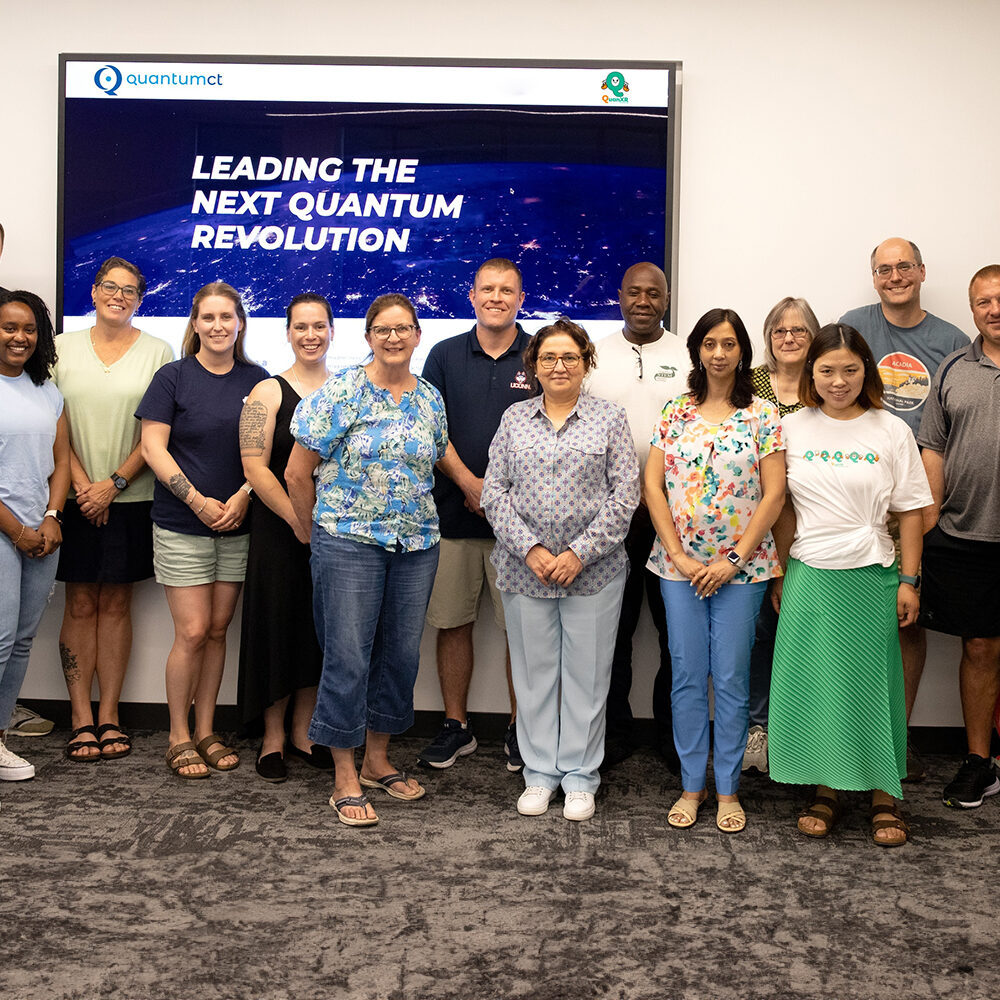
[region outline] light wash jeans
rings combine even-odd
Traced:
[[[58,551],[43,558],[29,558],[21,554],[6,537],[0,537],[0,728],[5,728],[10,719],[27,669],[31,645],[53,589],[58,561]]]

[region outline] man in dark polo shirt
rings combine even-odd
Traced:
[[[440,391],[446,406],[450,440],[447,454],[438,467],[434,491],[442,535],[439,564],[426,618],[428,625],[437,628],[437,664],[446,717],[439,735],[417,756],[422,765],[444,769],[477,748],[477,741],[467,725],[467,699],[474,663],[473,631],[483,593],[489,591],[497,624],[504,631],[503,609],[490,560],[495,538],[479,504],[489,449],[504,410],[512,403],[536,394],[522,366],[521,356],[530,338],[515,320],[524,298],[521,272],[510,260],[498,258],[485,261],[477,271],[469,295],[477,322],[469,332],[444,340],[432,347],[421,374]],[[504,743],[508,770],[519,771],[523,765],[516,743],[515,704],[507,652],[507,675],[512,717]]]

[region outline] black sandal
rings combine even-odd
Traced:
[[[802,810],[797,819],[814,818],[826,824],[823,830],[809,831],[798,825],[799,832],[812,838],[821,839],[829,836],[842,812],[842,805],[839,799],[826,795],[816,795],[812,805]],[[827,809],[830,815],[825,814]]]
[[[86,725],[73,730],[70,735],[70,740],[65,749],[66,758],[76,762],[94,762],[101,759],[101,753],[78,756],[73,753],[87,747],[94,747],[100,750],[101,745],[98,739],[98,733],[93,725]],[[82,741],[75,739],[83,734],[89,734],[96,738],[92,741]]]
[[[100,756],[104,759],[115,759],[129,755],[132,751],[132,742],[129,734],[117,724],[107,723],[98,727],[96,734],[99,740]],[[126,749],[113,752],[108,752],[105,748],[116,744],[124,744]],[[108,731],[114,731],[120,734],[118,737],[103,738]]]
[[[890,848],[902,846],[908,842],[909,829],[895,801],[890,803],[874,804],[870,807],[869,815],[872,823],[872,840],[880,847]],[[903,831],[904,835],[902,840],[888,841],[879,839],[874,835],[884,829],[891,829]],[[895,818],[877,820],[875,817],[880,814],[888,814]]]

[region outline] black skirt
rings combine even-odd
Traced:
[[[108,523],[97,528],[82,515],[75,500],[69,499],[64,510],[63,542],[60,547],[57,580],[76,583],[132,583],[149,578],[153,576],[151,502],[113,502],[110,507]]]

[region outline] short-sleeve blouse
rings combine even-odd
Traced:
[[[427,550],[440,540],[438,517],[432,494],[434,465],[445,453],[448,437],[445,409],[439,391],[419,376],[415,388],[404,393],[397,404],[390,391],[373,385],[362,365],[335,372],[321,388],[301,401],[293,414],[290,430],[297,442],[322,458],[316,474],[316,502],[313,520],[328,533],[388,549]]]
[[[703,563],[724,557],[738,544],[761,498],[760,458],[785,449],[776,406],[755,396],[749,406],[737,410],[719,425],[706,422],[690,395],[682,395],[664,406],[660,424],[649,443],[664,452],[665,485],[675,529],[685,553]],[[781,574],[772,535],[769,531],[748,559],[746,567],[737,573],[731,583],[762,582]],[[657,537],[647,567],[664,579],[679,581],[687,579],[675,569],[666,550]]]

